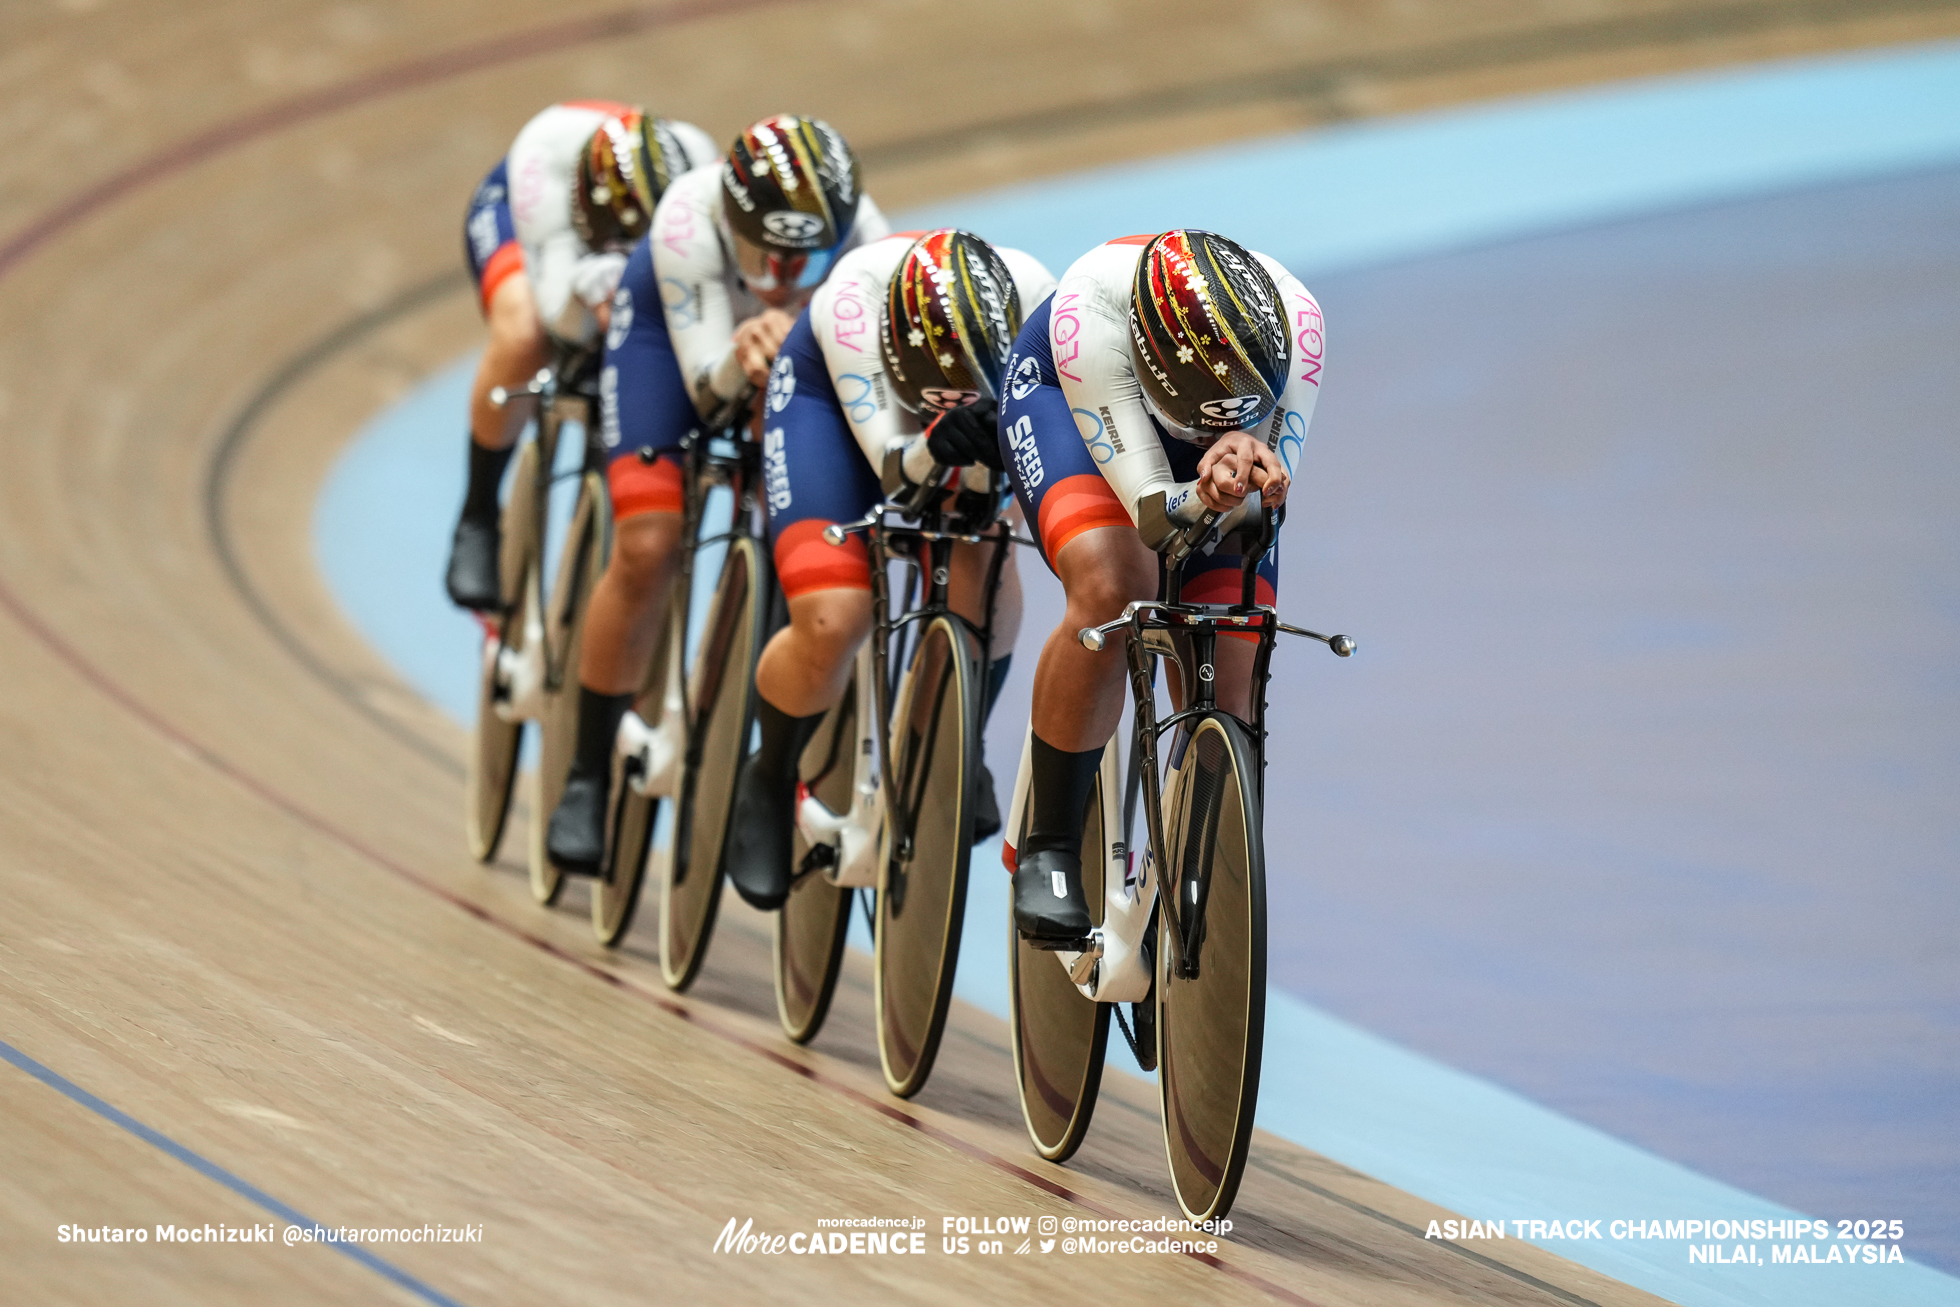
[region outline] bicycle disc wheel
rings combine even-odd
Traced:
[[[671,858],[673,798],[638,795],[629,788],[629,779],[615,754],[612,783],[613,809],[605,863],[591,895],[593,929],[597,938],[607,948],[615,947],[631,926],[659,827],[658,817],[663,806],[669,810],[664,853]],[[685,637],[687,603],[683,586],[676,583],[668,600],[665,632],[643,691],[634,706],[644,721],[659,728],[665,711],[681,712],[678,696],[669,696],[669,678],[679,676]]]
[[[605,484],[596,473],[585,473],[568,524],[555,582],[544,601],[544,641],[546,672],[541,700],[539,760],[531,784],[533,820],[530,827],[530,871],[532,892],[539,904],[553,905],[563,888],[564,874],[550,861],[545,843],[549,820],[562,795],[577,742],[578,716],[578,664],[585,615],[590,596],[605,562],[609,508]]]
[[[776,996],[780,1022],[789,1039],[800,1044],[813,1040],[825,1020],[839,974],[855,891],[832,884],[818,867],[799,874],[775,920],[773,953]],[[811,793],[835,813],[846,813],[852,805],[858,728],[855,681],[827,715],[801,757],[800,775]],[[810,848],[799,830],[794,839],[794,866],[802,868]]]
[[[495,857],[503,835],[514,790],[524,722],[520,719],[506,721],[496,710],[505,700],[507,688],[497,685],[496,655],[503,649],[521,645],[529,602],[536,588],[530,571],[535,544],[528,511],[504,511],[500,552],[500,576],[504,607],[494,647],[488,648],[479,670],[479,690],[475,737],[467,763],[465,783],[465,834],[472,856],[486,864]],[[535,493],[537,450],[527,442],[517,458],[509,504],[514,507],[528,504]]]
[[[963,623],[942,615],[925,625],[901,690],[888,752],[899,814],[888,813],[876,921],[875,1009],[881,1061],[889,1090],[902,1098],[916,1094],[931,1072],[950,1003],[963,917],[972,831],[971,810],[979,768],[978,649]]]
[[[689,679],[693,719],[674,856],[664,869],[661,898],[661,963],[663,980],[678,992],[692,983],[703,960],[721,895],[724,853],[738,770],[747,754],[753,716],[755,664],[767,626],[771,585],[767,562],[756,539],[740,536],[730,542]]]
[[[1198,920],[1197,976],[1176,975],[1170,914],[1160,912],[1157,970],[1160,1082],[1165,1138],[1173,1186],[1186,1217],[1197,1223],[1229,1212],[1245,1166],[1254,1121],[1262,1052],[1266,985],[1267,931],[1261,807],[1254,768],[1257,753],[1241,723],[1217,712],[1200,719],[1190,735],[1166,810],[1169,865],[1160,894],[1176,894],[1181,920]]]
[[[1099,1092],[1109,1028],[1111,1005],[1084,998],[1053,952],[1036,949],[1020,938],[1009,912],[1010,1006],[1015,1070],[1024,1120],[1037,1153],[1051,1162],[1064,1162],[1078,1149],[1089,1128]],[[1120,796],[1104,795],[1101,775],[1093,790],[1082,837],[1081,856],[1083,888],[1094,924],[1102,925],[1106,907],[1105,873],[1109,862],[1103,846],[1104,803],[1120,804]]]

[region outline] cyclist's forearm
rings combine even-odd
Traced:
[[[705,418],[725,410],[729,406],[747,397],[753,390],[731,344],[726,354],[696,375],[690,389],[692,399],[697,412]]]

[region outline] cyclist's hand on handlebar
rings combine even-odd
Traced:
[[[1260,490],[1264,507],[1276,508],[1283,503],[1290,485],[1290,479],[1276,453],[1257,437],[1239,431],[1222,437],[1205,452],[1198,467],[1197,496],[1206,507],[1221,512],[1237,507],[1252,490]]]
[[[1003,469],[997,432],[997,402],[991,399],[982,398],[973,403],[946,411],[932,421],[925,431],[928,450],[936,461],[949,467],[980,464],[997,471]]]
[[[738,325],[733,333],[733,346],[737,362],[750,382],[757,387],[766,386],[770,368],[778,351],[794,323],[794,318],[783,310],[770,308]]]

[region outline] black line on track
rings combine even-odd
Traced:
[[[869,167],[905,165],[1006,143],[1036,142],[1149,119],[1290,100],[1308,107],[1318,123],[1363,118],[1346,105],[1350,90],[1370,80],[1390,82],[1524,65],[1560,58],[1660,46],[1676,46],[1803,25],[1826,26],[1855,19],[1959,9],[1957,0],[1793,0],[1768,4],[1744,0],[1712,7],[1629,15],[1529,30],[1506,29],[1408,49],[1356,53],[1241,78],[1225,78],[1070,105],[1059,105],[865,145],[856,152]],[[1735,60],[1723,58],[1708,71],[1733,66]]]
[[[380,305],[340,324],[275,368],[225,427],[206,469],[201,496],[202,511],[213,552],[236,595],[269,636],[324,688],[382,731],[455,779],[463,779],[466,768],[457,757],[375,706],[362,691],[359,683],[330,666],[284,621],[251,578],[234,539],[226,510],[231,477],[239,458],[265,418],[296,386],[373,334],[467,286],[467,277],[458,269],[414,284]],[[431,578],[431,603],[440,602]],[[430,505],[430,512],[442,512],[442,505]]]

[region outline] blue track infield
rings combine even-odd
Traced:
[[[1512,1219],[1904,1218],[1908,1253],[1960,1270],[1960,955],[1954,951],[1959,598],[1955,591],[1960,230],[1960,50],[1944,47],[1652,83],[1288,138],[940,206],[907,223],[958,222],[1062,264],[1111,233],[1210,222],[1301,270],[1329,310],[1332,382],[1302,472],[1281,606],[1296,620],[1361,640],[1351,665],[1289,647],[1279,663],[1269,825],[1274,945],[1262,1126],[1470,1216]],[[438,574],[459,477],[464,364],[382,416],[348,449],[317,510],[322,569],[353,619],[418,688],[467,721],[476,628],[441,604]],[[1545,1243],[1545,1247],[1682,1303],[1960,1303],[1960,1284],[1921,1266],[1690,1266],[1685,1242]],[[1003,891],[990,847],[977,853],[960,993],[1004,1015]],[[1018,667],[992,735],[994,773],[1012,776],[1028,681]],[[1027,650],[1059,613],[1052,587],[1031,573]]]

